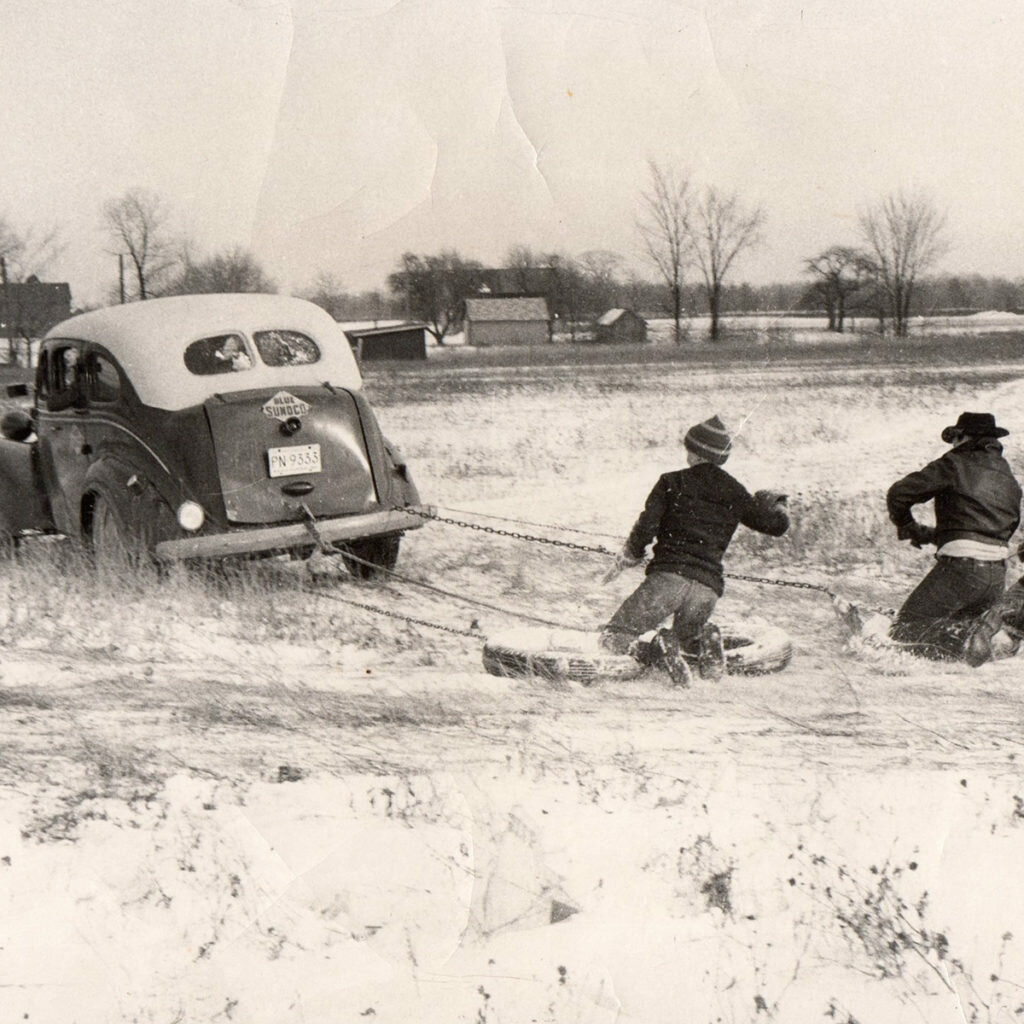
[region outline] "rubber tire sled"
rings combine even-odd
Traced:
[[[647,668],[631,656],[614,654],[601,648],[599,634],[572,630],[541,627],[523,627],[500,634],[487,640],[483,650],[483,664],[486,671],[495,676],[538,678],[549,681],[568,681],[588,685],[598,681],[618,681],[636,678]],[[792,644],[788,635],[776,626],[749,627],[742,633],[722,627],[722,635],[726,658],[726,672],[731,675],[759,675],[781,671],[792,659]]]

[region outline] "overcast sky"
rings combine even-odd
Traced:
[[[857,213],[898,186],[925,189],[948,214],[952,246],[943,269],[1013,276],[1023,275],[1024,203],[1024,4],[1019,0],[735,0],[396,0],[0,0],[0,212],[21,230],[59,227],[66,251],[46,277],[70,281],[76,302],[100,302],[116,281],[117,264],[101,228],[101,203],[136,186],[159,192],[201,254],[238,245],[252,250],[283,291],[302,290],[321,271],[332,272],[350,291],[382,286],[402,251],[435,252],[446,246],[496,266],[513,243],[576,254],[592,249],[613,249],[640,265],[634,222],[650,159],[684,168],[696,179],[734,190],[767,210],[765,243],[735,268],[735,281],[799,279],[802,259],[831,243],[855,241]]]

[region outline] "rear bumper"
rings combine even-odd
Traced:
[[[172,562],[195,558],[212,558],[297,548],[317,543],[318,539],[329,543],[405,531],[423,526],[431,510],[423,508],[424,515],[398,510],[389,510],[315,521],[315,534],[309,524],[299,523],[264,528],[238,529],[227,532],[174,539],[156,543],[154,556],[158,562]]]

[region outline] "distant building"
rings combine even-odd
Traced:
[[[546,300],[541,297],[478,297],[466,299],[465,335],[466,344],[479,346],[547,344],[551,339],[551,320]]]
[[[386,360],[425,360],[427,357],[425,324],[409,323],[371,328],[351,329],[344,331],[359,361]]]
[[[71,292],[68,283],[44,283],[32,276],[25,281],[17,283],[10,282],[0,287],[0,335],[7,339],[20,338],[38,338],[50,328],[71,315]]]
[[[480,270],[477,275],[481,289],[496,297],[544,297],[550,300],[557,287],[557,271],[551,267],[525,267],[523,268],[492,268]]]
[[[645,319],[628,309],[613,308],[609,310],[596,321],[595,328],[594,341],[602,343],[643,343],[647,341],[647,325]]]

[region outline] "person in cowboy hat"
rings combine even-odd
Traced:
[[[616,562],[617,571],[641,563],[648,544],[655,543],[643,583],[624,601],[601,632],[602,646],[616,653],[630,652],[643,661],[660,661],[677,687],[689,685],[691,677],[687,656],[695,659],[702,678],[719,678],[724,670],[724,654],[720,631],[708,621],[724,586],[722,558],[739,524],[773,536],[781,536],[789,527],[785,495],[763,490],[752,495],[723,468],[732,448],[732,438],[718,415],[691,427],[684,437],[688,467],[664,474],[656,482]],[[641,649],[635,642],[640,635],[657,627],[671,615],[672,627],[658,631],[649,648]]]
[[[936,545],[936,564],[906,599],[889,633],[894,640],[911,645],[914,652],[939,659],[964,656],[964,635],[970,623],[998,603],[1004,591],[1009,540],[1019,524],[1022,492],[1003,454],[999,439],[1010,432],[998,426],[992,413],[962,412],[956,423],[943,429],[941,439],[952,447],[944,455],[894,483],[887,492],[887,510],[901,540],[908,540],[916,547]],[[924,525],[913,518],[912,507],[934,499],[935,527]]]

